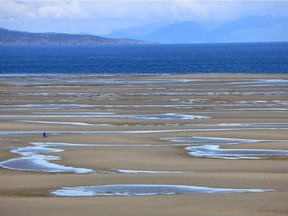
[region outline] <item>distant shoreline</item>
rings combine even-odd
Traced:
[[[182,76],[188,75],[186,76],[193,75],[200,75],[198,76],[205,75],[213,75],[222,76],[228,75],[226,76],[239,75],[253,75],[257,76],[274,75],[287,75],[288,73],[288,72],[271,73],[267,72],[266,73],[262,72],[254,72],[256,73],[248,72],[240,72],[236,73],[230,72],[202,72],[180,73],[90,73],[72,72],[74,73],[69,72],[53,73],[24,73],[20,72],[10,73],[0,72],[0,77],[21,76],[36,77],[40,77],[47,76],[45,77],[66,76],[70,76],[68,75],[74,76],[93,77],[114,77],[112,76],[119,77],[123,76],[126,77],[131,76],[135,77],[156,76],[178,76],[184,75]]]
[[[256,44],[279,44],[288,43],[288,41],[271,41],[251,42],[221,42],[201,43],[167,43],[147,42],[143,41],[142,43],[140,40],[138,44],[136,39],[134,43],[123,43],[93,44],[23,44],[25,45],[17,44],[13,45],[5,44],[0,44],[0,47],[85,47],[110,46],[160,46],[179,46],[184,45],[182,46],[187,46],[210,45],[235,45]],[[121,40],[126,40],[125,38]],[[133,39],[132,38],[131,41],[133,41]],[[113,39],[115,38],[110,38]]]

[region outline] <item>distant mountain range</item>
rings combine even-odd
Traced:
[[[172,44],[199,43],[222,43],[245,42],[273,42],[288,41],[288,17],[266,16],[262,16],[246,17],[210,30],[205,29],[201,25],[191,21],[174,23],[162,22],[125,29],[120,29],[112,31],[110,34],[102,36],[97,36],[84,33],[74,34],[52,33],[34,33],[8,30],[0,28],[0,45],[98,45],[103,44],[107,45],[128,44],[149,44],[153,43]]]
[[[91,35],[64,34],[60,33],[35,33],[15,31],[0,28],[0,45],[58,45],[106,45],[129,44],[145,44],[149,43],[149,42],[132,39],[114,39],[110,38]]]
[[[126,29],[118,29],[105,36],[113,38],[132,38],[140,40],[151,41],[170,44],[177,43],[218,43],[241,42],[271,42],[288,41],[288,17],[260,16],[255,16],[253,17],[249,17],[243,18],[217,28],[209,31],[205,29],[195,22],[181,22],[170,24],[157,23],[153,25],[148,25]]]

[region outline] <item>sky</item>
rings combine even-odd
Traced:
[[[245,0],[228,0],[224,1],[212,0],[173,0],[169,1],[165,0],[130,0],[126,1],[120,0],[52,0],[48,1],[40,0],[0,0],[0,27],[15,30],[35,32],[90,33],[100,35],[107,34],[115,29],[127,28],[165,21],[171,23],[185,21],[192,21],[209,24],[227,23],[242,17],[267,15],[278,16],[288,16],[288,0],[281,1],[253,0],[255,1]]]

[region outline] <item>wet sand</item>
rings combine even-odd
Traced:
[[[95,171],[86,173],[34,171],[0,168],[0,205],[1,215],[30,215],[145,215],[281,215],[288,213],[287,161],[288,156],[284,154],[253,158],[225,159],[221,158],[197,157],[190,155],[187,146],[199,146],[211,143],[211,138],[257,140],[257,142],[244,141],[236,144],[219,146],[224,149],[288,150],[287,123],[288,102],[287,97],[288,75],[204,75],[137,76],[117,76],[31,77],[0,77],[1,100],[0,105],[0,163],[22,157],[27,161],[36,151],[36,156],[48,156],[50,163],[66,167],[83,168]],[[117,196],[59,197],[51,194],[52,191],[66,187],[110,185],[116,184],[181,185],[217,188],[275,190],[266,192],[252,193],[175,194],[143,196]],[[205,137],[207,141],[185,142],[191,137]],[[33,148],[37,142],[44,152]],[[44,129],[47,133],[47,138],[41,138]],[[63,144],[79,144],[79,146],[63,146]],[[181,139],[177,141],[166,139],[172,137]],[[23,166],[23,161],[15,166]],[[63,143],[57,146],[50,143]],[[62,151],[53,151],[54,148]]]

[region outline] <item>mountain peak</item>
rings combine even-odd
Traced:
[[[195,22],[188,21],[186,22],[180,22],[168,25],[157,30],[147,36],[147,39],[154,41],[160,41],[163,43],[185,43],[200,42],[204,42],[204,37],[207,32]]]

